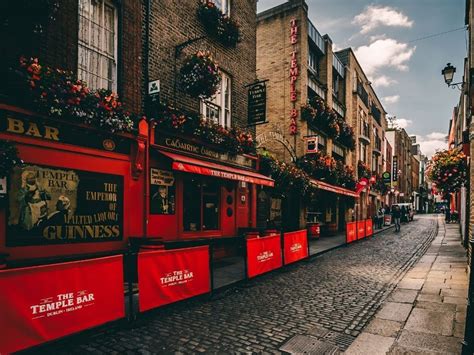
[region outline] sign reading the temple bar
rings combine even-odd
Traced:
[[[289,72],[290,84],[290,102],[292,103],[292,107],[290,110],[290,135],[297,135],[297,123],[298,111],[296,107],[297,95],[296,83],[299,75],[297,55],[298,31],[297,20],[293,18],[290,22],[290,42],[292,46],[292,52],[290,52],[290,68]]]
[[[123,236],[123,176],[102,174],[69,169],[62,169],[26,164],[21,167],[16,167],[10,177],[9,182],[8,198],[9,202],[7,234],[7,246],[53,244],[84,242],[113,241],[121,240]]]
[[[183,138],[166,136],[162,132],[155,130],[155,144],[189,153],[214,160],[238,166],[240,167],[255,168],[255,160],[242,155],[232,155],[225,152],[219,152],[207,146],[193,142],[191,142]]]
[[[261,81],[250,85],[248,89],[248,125],[254,125],[266,122],[266,86],[265,82]]]
[[[92,134],[88,134],[86,139],[80,139],[85,136],[85,131],[83,127],[70,125],[60,121],[56,122],[49,120],[48,121],[40,119],[0,110],[0,132],[8,133],[33,138],[37,138],[54,142],[72,144],[74,145],[126,154],[130,154],[130,143],[127,138],[109,134],[101,131],[94,130]]]

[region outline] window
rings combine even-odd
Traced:
[[[95,89],[103,88],[116,91],[117,80],[117,9],[111,2],[104,0],[79,0],[79,22],[78,65],[78,77],[86,82],[90,88]]]
[[[203,116],[207,119],[219,124],[225,127],[231,127],[231,80],[229,76],[221,72],[221,78],[220,87],[217,92],[210,100],[206,100],[201,102],[201,112]]]
[[[230,0],[214,0],[215,5],[220,9],[222,13],[228,15],[226,16],[230,16]]]
[[[360,160],[365,163],[367,159],[366,160],[367,153],[367,149],[365,144],[361,142],[360,145]]]
[[[317,56],[315,52],[311,50],[309,50],[308,57],[308,65],[310,69],[311,70],[315,73],[317,74],[318,72],[318,60]]]
[[[219,229],[219,211],[220,191],[218,183],[214,180],[207,178],[193,177],[191,178],[187,177],[184,181],[183,185],[184,189],[183,196],[183,231],[194,231],[196,232],[210,230],[215,230]]]

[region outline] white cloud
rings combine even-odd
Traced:
[[[390,122],[389,120],[389,127],[393,128],[393,127],[397,128],[401,128],[405,129],[410,125],[414,122],[413,121],[408,119],[401,118],[397,118],[395,119],[394,119]]]
[[[404,14],[400,11],[392,7],[386,6],[381,6],[371,5],[366,7],[364,11],[355,17],[352,23],[361,26],[361,33],[363,34],[367,33],[376,28],[381,26],[402,27],[413,27],[414,22],[411,20]]]
[[[429,139],[436,140],[445,140],[447,136],[447,134],[439,132],[433,132],[425,136]]]
[[[437,152],[435,151],[447,149],[446,134],[439,132],[432,132],[424,136],[417,135],[417,141],[420,145],[421,152],[429,158]]]
[[[393,68],[402,71],[407,71],[408,69],[407,63],[415,52],[416,47],[411,47],[406,43],[402,43],[390,38],[379,39],[369,45],[358,47],[355,51],[356,56],[361,64],[366,74],[370,76],[377,72],[380,68]]]
[[[385,75],[382,75],[375,78],[370,78],[370,80],[373,86],[376,87],[388,87],[392,85],[397,83],[397,81]]]
[[[397,102],[399,101],[400,97],[399,95],[394,95],[390,96],[387,96],[383,98],[383,101],[388,104],[398,103]]]

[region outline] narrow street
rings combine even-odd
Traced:
[[[133,328],[127,329],[120,326],[111,326],[76,336],[35,350],[39,353],[144,353],[197,352],[225,353],[234,352],[279,352],[280,347],[295,335],[310,334],[345,351],[375,313],[377,309],[407,271],[426,251],[436,232],[436,215],[421,215],[409,224],[402,225],[401,233],[397,234],[391,229],[366,240],[334,250],[315,258],[264,276],[242,285],[215,294],[210,301],[206,298],[186,301],[147,313],[144,317],[138,320]]]

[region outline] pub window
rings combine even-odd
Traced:
[[[210,120],[222,126],[227,128],[231,126],[231,80],[229,76],[222,72],[221,73],[221,79],[220,86],[216,94],[210,99],[201,101],[201,112],[205,119]]]
[[[88,83],[89,88],[96,89],[102,88],[116,91],[117,80],[117,9],[111,2],[104,0],[79,0],[79,18],[78,51],[78,78]]]
[[[220,193],[219,185],[215,180],[208,178],[193,177],[184,179],[183,206],[183,230],[186,232],[197,232],[209,230],[215,230],[219,229],[219,197]]]
[[[226,16],[230,16],[230,4],[231,0],[214,0],[216,7],[220,9],[222,13],[228,15]]]

